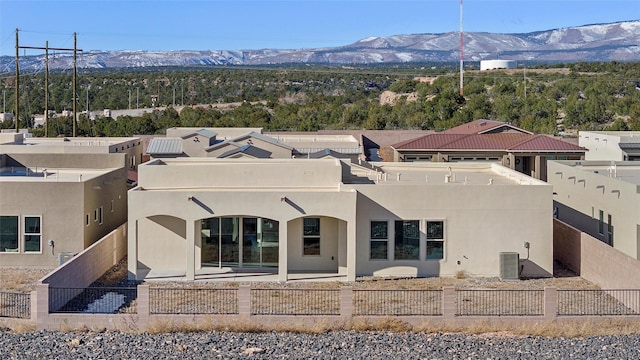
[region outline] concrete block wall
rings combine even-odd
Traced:
[[[581,263],[581,232],[567,224],[557,219],[554,219],[553,224],[553,256],[554,260],[558,261],[576,273],[580,275]]]
[[[48,284],[52,287],[58,287],[81,288],[87,287],[126,256],[127,252],[127,223],[125,223],[101,239],[43,278],[39,283]]]
[[[587,234],[580,231],[554,218],[554,259],[561,262],[577,273],[583,278],[599,286],[603,289],[640,289],[640,277],[632,275],[640,273],[640,261],[633,258]]]

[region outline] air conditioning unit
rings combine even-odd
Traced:
[[[69,252],[60,252],[58,255],[59,265],[61,265],[72,259],[76,254],[77,253]]]
[[[519,280],[519,253],[515,252],[499,252],[500,264],[500,280]]]

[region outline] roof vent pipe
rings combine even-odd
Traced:
[[[399,182],[401,179],[401,173],[398,173],[397,176],[397,181]]]
[[[491,178],[490,177],[488,185],[492,185],[493,183],[493,179]]]

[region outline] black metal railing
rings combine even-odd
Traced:
[[[437,316],[442,315],[442,290],[374,290],[354,289],[353,294],[353,315],[361,316],[368,315],[395,316],[409,316],[413,315],[422,316]]]
[[[125,313],[136,313],[135,300],[137,296],[137,288],[133,287],[105,287],[83,288],[63,288],[49,287],[49,313],[79,313],[102,314]]]
[[[610,315],[640,315],[640,290],[636,289],[630,289],[618,290],[614,289],[608,290],[598,290],[558,290],[558,316],[565,316]]]
[[[251,289],[251,315],[340,315],[340,289]]]
[[[149,295],[149,306],[150,314],[238,314],[238,288],[161,288],[151,287]]]
[[[31,300],[30,293],[0,291],[0,317],[21,318],[30,318],[31,308]]]
[[[456,290],[456,316],[544,316],[544,290]]]

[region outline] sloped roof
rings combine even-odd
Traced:
[[[242,153],[250,156],[256,158],[270,158],[272,153],[263,149],[247,144],[243,146],[226,152],[218,156],[218,158],[223,158],[230,157],[234,155]]]
[[[396,150],[492,150],[520,152],[526,151],[531,152],[547,152],[551,151],[570,152],[585,152],[584,148],[549,136],[537,134],[513,133],[477,134],[452,134],[439,133],[435,134],[431,134],[415,139],[399,143],[392,146]]]
[[[190,133],[187,133],[181,136],[182,139],[186,139],[190,137],[198,135],[203,136],[207,138],[215,138],[217,135],[217,133],[210,130],[204,129],[200,129]]]
[[[147,154],[152,155],[178,155],[183,154],[182,139],[178,138],[155,138],[151,139],[147,148]]]
[[[507,131],[523,133],[528,134],[533,134],[532,132],[522,129],[505,122],[492,120],[480,119],[464,124],[460,125],[456,127],[443,131],[443,133],[450,134],[480,134],[492,132],[496,132],[503,128],[503,131]]]
[[[336,158],[349,158],[348,156],[342,153],[334,151],[330,149],[327,148],[313,153],[308,153],[308,158],[318,159],[323,157],[330,156]]]
[[[246,139],[253,138],[259,139],[266,142],[276,145],[289,150],[293,150],[293,147],[290,146],[286,144],[284,144],[278,141],[278,140],[266,135],[261,134],[253,131],[250,132],[242,135],[235,138],[228,140],[231,141],[238,142],[242,141]]]

